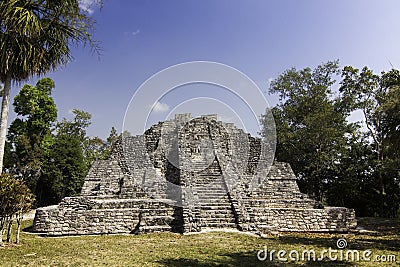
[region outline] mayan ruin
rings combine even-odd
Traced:
[[[198,232],[211,229],[233,229],[260,234],[275,232],[347,232],[356,227],[355,210],[339,207],[324,207],[319,203],[299,191],[295,176],[288,163],[274,162],[268,155],[268,148],[260,138],[254,137],[231,124],[218,121],[216,114],[192,118],[190,114],[179,114],[174,119],[153,125],[143,135],[125,138],[116,143],[109,159],[96,161],[91,168],[85,180],[80,196],[65,198],[57,205],[37,209],[33,230],[49,236],[96,234],[135,234],[164,231],[183,233]],[[273,162],[272,166],[268,167],[267,161]]]

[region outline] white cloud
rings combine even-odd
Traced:
[[[79,7],[84,11],[91,15],[92,13],[93,15],[94,11],[92,8],[93,4],[96,4],[97,2],[97,0],[79,0],[78,3],[79,3]]]
[[[140,29],[135,30],[137,31],[132,32],[133,37],[134,36],[140,33]]]
[[[165,112],[169,111],[170,107],[165,103],[160,102],[156,102],[153,106],[152,108],[154,112]]]

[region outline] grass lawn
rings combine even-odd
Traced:
[[[116,235],[64,237],[58,238],[41,236],[24,232],[21,234],[21,245],[8,245],[4,248],[0,248],[0,266],[198,266],[341,266],[400,266],[400,229],[399,220],[360,218],[358,223],[367,231],[353,234],[295,234],[291,233],[263,238],[243,234],[218,232],[189,235],[183,235],[171,233],[162,233],[142,235]],[[325,261],[301,261],[301,255],[304,250],[315,250],[317,259],[324,249],[337,249],[336,242],[340,238],[345,238],[348,245],[342,252],[350,250],[358,250],[361,258],[364,250],[371,250],[370,261],[331,261],[326,253]],[[288,253],[282,257],[289,257],[290,250],[296,250],[300,255],[300,261],[279,261],[276,251],[274,255],[274,261],[267,260],[261,261],[256,258],[258,250],[264,250],[266,245],[269,254],[272,250],[284,250]],[[376,262],[376,256],[380,256],[389,261],[392,254],[396,257],[397,262]],[[23,227],[28,227],[32,224],[32,220],[24,221]],[[264,257],[264,252],[259,255]],[[341,252],[337,252],[338,258]],[[294,251],[292,257],[296,256]]]

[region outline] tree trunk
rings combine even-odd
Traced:
[[[7,216],[2,217],[1,221],[0,230],[0,247],[3,247],[4,246],[3,237],[6,229],[8,225],[8,218],[10,218],[6,215]]]
[[[3,167],[3,162],[5,146],[7,129],[8,116],[9,108],[10,97],[11,83],[11,74],[8,74],[4,82],[4,90],[2,98],[1,116],[0,123],[0,174],[2,173]]]
[[[3,229],[0,229],[0,247],[4,247],[3,236]]]
[[[8,223],[7,232],[7,237],[6,242],[9,243],[10,243],[11,239],[11,235],[12,229],[13,220],[12,216],[11,216]]]
[[[15,243],[18,244],[19,244],[20,236],[20,232],[21,226],[22,216],[24,215],[20,214],[19,214],[17,218],[17,228],[16,239]]]
[[[3,238],[3,231],[5,223],[5,218],[3,217],[1,218],[0,227],[0,247],[4,247]]]

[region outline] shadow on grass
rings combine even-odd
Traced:
[[[350,240],[344,236],[343,238],[347,239],[348,244],[346,249],[363,251],[366,250],[379,250],[400,251],[400,239],[385,239],[380,236],[376,237],[372,236],[368,234],[369,235],[356,236]],[[294,245],[300,247],[305,245],[309,245],[313,247],[318,247],[322,249],[337,249],[337,245],[336,243],[339,237],[330,238],[318,237],[307,237],[287,236],[283,236],[276,240],[281,244],[288,245]]]
[[[357,218],[358,222],[358,226],[363,229],[369,231],[373,231],[370,233],[367,234],[369,235],[377,236],[390,235],[400,235],[400,219],[398,218],[385,218],[363,217],[359,217],[361,218]]]
[[[29,225],[31,226],[28,226],[22,229],[22,232],[33,233],[34,233],[33,229],[33,225]]]
[[[400,249],[400,240],[388,240],[369,238],[368,237],[364,238],[358,237],[351,245],[350,243],[348,249],[365,250],[371,250],[375,249],[386,250],[399,251]]]
[[[301,246],[308,245],[315,247],[326,248],[333,247],[331,248],[336,248],[336,244],[338,237],[334,237],[312,236],[292,236],[288,235],[290,236],[282,236],[275,240],[282,244]]]
[[[336,262],[327,260],[323,261],[313,261],[291,262],[287,262],[271,261],[267,260],[263,261],[257,259],[257,251],[251,252],[242,252],[238,253],[224,254],[222,259],[216,261],[206,260],[188,259],[184,258],[176,259],[177,258],[165,259],[157,262],[165,266],[178,267],[182,266],[201,267],[206,267],[227,266],[231,267],[262,266],[271,266],[280,267],[287,266],[291,267],[304,266],[310,266],[314,267],[319,266],[356,266],[352,263],[348,262]]]

